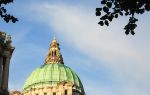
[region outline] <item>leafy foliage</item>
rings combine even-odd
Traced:
[[[150,11],[150,0],[101,0],[101,3],[102,7],[96,8],[96,16],[100,16],[100,20],[98,24],[102,26],[105,25],[109,26],[109,24],[114,18],[118,18],[120,16],[130,16],[128,24],[124,27],[125,31],[125,33],[127,36],[130,32],[133,36],[135,34],[134,30],[137,26],[136,23],[138,20],[139,19],[135,18],[135,14],[142,14],[147,11]],[[100,15],[103,13],[104,13],[104,15]]]
[[[13,2],[13,0],[0,0],[0,13],[1,19],[2,17],[4,21],[8,23],[10,21],[12,21],[14,24],[17,20],[18,22],[18,19],[11,15],[7,13],[7,11],[4,6],[6,6],[8,4]]]

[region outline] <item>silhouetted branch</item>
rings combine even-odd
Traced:
[[[0,13],[1,19],[2,17],[4,21],[8,23],[10,21],[12,21],[14,23],[17,21],[19,20],[15,17],[7,13],[7,11],[4,6],[6,6],[8,4],[13,2],[13,0],[0,0]]]
[[[135,14],[142,14],[146,11],[150,11],[150,0],[101,0],[101,6],[103,7],[96,8],[96,16],[100,16],[100,20],[98,24],[102,26],[104,25],[109,26],[109,24],[114,18],[118,18],[120,16],[130,16],[128,24],[124,27],[125,31],[125,33],[127,36],[130,32],[133,36],[135,34],[134,30],[137,26],[136,23],[138,20],[139,19],[135,18]],[[104,15],[101,15],[103,11]]]

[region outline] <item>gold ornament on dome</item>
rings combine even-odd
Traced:
[[[59,63],[63,64],[63,60],[62,56],[60,52],[59,44],[55,38],[54,38],[51,43],[50,46],[48,54],[45,60],[45,64],[52,64]]]

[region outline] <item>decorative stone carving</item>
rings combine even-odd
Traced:
[[[19,91],[14,91],[9,95],[21,95],[23,94]]]

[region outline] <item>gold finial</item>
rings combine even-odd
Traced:
[[[50,43],[54,43],[54,42],[58,43],[55,36],[54,35],[52,42]]]
[[[53,41],[55,39],[56,41],[56,38],[54,34]]]
[[[59,44],[56,39],[55,37],[54,37],[50,45],[49,51],[46,59],[45,60],[45,64],[52,64],[59,63],[63,64],[63,60],[62,56],[60,52]]]

